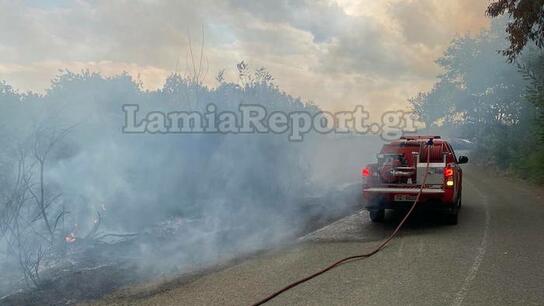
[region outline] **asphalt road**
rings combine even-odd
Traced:
[[[464,184],[463,205],[457,226],[442,225],[435,216],[421,213],[413,217],[400,236],[381,252],[370,258],[345,264],[276,298],[266,305],[544,305],[544,191],[512,179],[497,177],[474,170],[466,169]],[[291,247],[251,258],[231,267],[200,277],[191,282],[152,295],[128,296],[114,296],[100,302],[101,305],[249,305],[291,282],[316,271],[339,258],[368,251],[391,232],[401,216],[389,214],[385,224],[370,224],[365,211],[345,218],[300,239],[300,242]]]

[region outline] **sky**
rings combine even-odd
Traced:
[[[489,26],[489,20],[484,13],[489,0],[198,0],[74,0],[24,0],[18,1],[0,0],[0,79],[22,91],[43,92],[61,68],[76,71],[87,69],[109,75],[125,72],[141,80],[147,90],[161,87],[166,77],[173,72],[192,75],[193,67],[189,52],[192,48],[195,66],[200,67],[205,85],[217,86],[216,74],[224,68],[227,80],[236,81],[235,65],[243,59],[253,69],[264,67],[269,70],[282,90],[331,111],[351,110],[356,105],[363,105],[373,113],[407,108],[407,99],[431,87],[441,70],[435,62],[455,36],[475,34]]]

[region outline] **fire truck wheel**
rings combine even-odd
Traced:
[[[380,209],[378,210],[371,210],[370,209],[369,214],[371,221],[376,223],[379,222],[383,222],[385,217],[385,211],[384,209]]]
[[[461,209],[462,205],[462,194],[463,193],[459,192],[458,205],[458,209]]]
[[[458,223],[458,209],[454,209],[456,210],[453,212],[448,213],[446,216],[446,223],[449,225],[457,225]]]

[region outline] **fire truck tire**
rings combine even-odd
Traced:
[[[379,209],[377,210],[369,210],[369,214],[371,221],[375,223],[382,222],[384,221],[385,217],[385,209]]]
[[[446,216],[446,223],[449,225],[457,225],[458,223],[458,211],[456,210],[455,212],[449,213]]]
[[[458,205],[458,209],[461,209],[462,205],[462,194],[463,193],[459,192]]]
[[[453,211],[448,212],[446,216],[446,223],[449,225],[457,225],[458,223],[458,214],[460,206],[461,201],[460,197],[457,202],[457,203],[456,207],[451,210]]]

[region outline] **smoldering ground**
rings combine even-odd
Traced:
[[[357,206],[356,199],[348,199],[338,191],[346,183],[357,179],[358,168],[365,163],[365,152],[373,152],[380,141],[376,138],[340,138],[310,134],[300,143],[289,142],[284,135],[266,134],[226,135],[215,134],[177,135],[133,135],[122,133],[124,118],[121,105],[135,102],[144,110],[202,110],[211,102],[223,111],[236,111],[241,103],[261,104],[271,111],[316,113],[318,108],[281,92],[276,86],[265,81],[242,86],[228,82],[211,89],[172,74],[161,90],[145,91],[127,75],[106,78],[98,74],[65,72],[55,80],[45,95],[21,94],[3,82],[0,94],[3,145],[2,152],[2,222],[14,224],[9,210],[22,155],[28,167],[25,188],[19,226],[32,229],[15,236],[9,227],[2,232],[2,261],[9,269],[3,282],[3,295],[23,286],[38,291],[53,288],[47,302],[65,302],[73,298],[94,298],[126,283],[160,275],[188,272],[258,250],[269,248],[286,242],[313,222],[338,217]],[[55,139],[45,161],[42,181],[35,153],[48,146]],[[345,148],[346,143],[359,144],[352,156],[341,155],[334,148]],[[38,241],[19,251],[13,241]],[[37,214],[41,197],[46,204],[44,216]],[[79,279],[65,276],[78,270]],[[48,227],[53,227],[46,239],[41,239]],[[338,168],[342,168],[347,175],[339,175]]]

